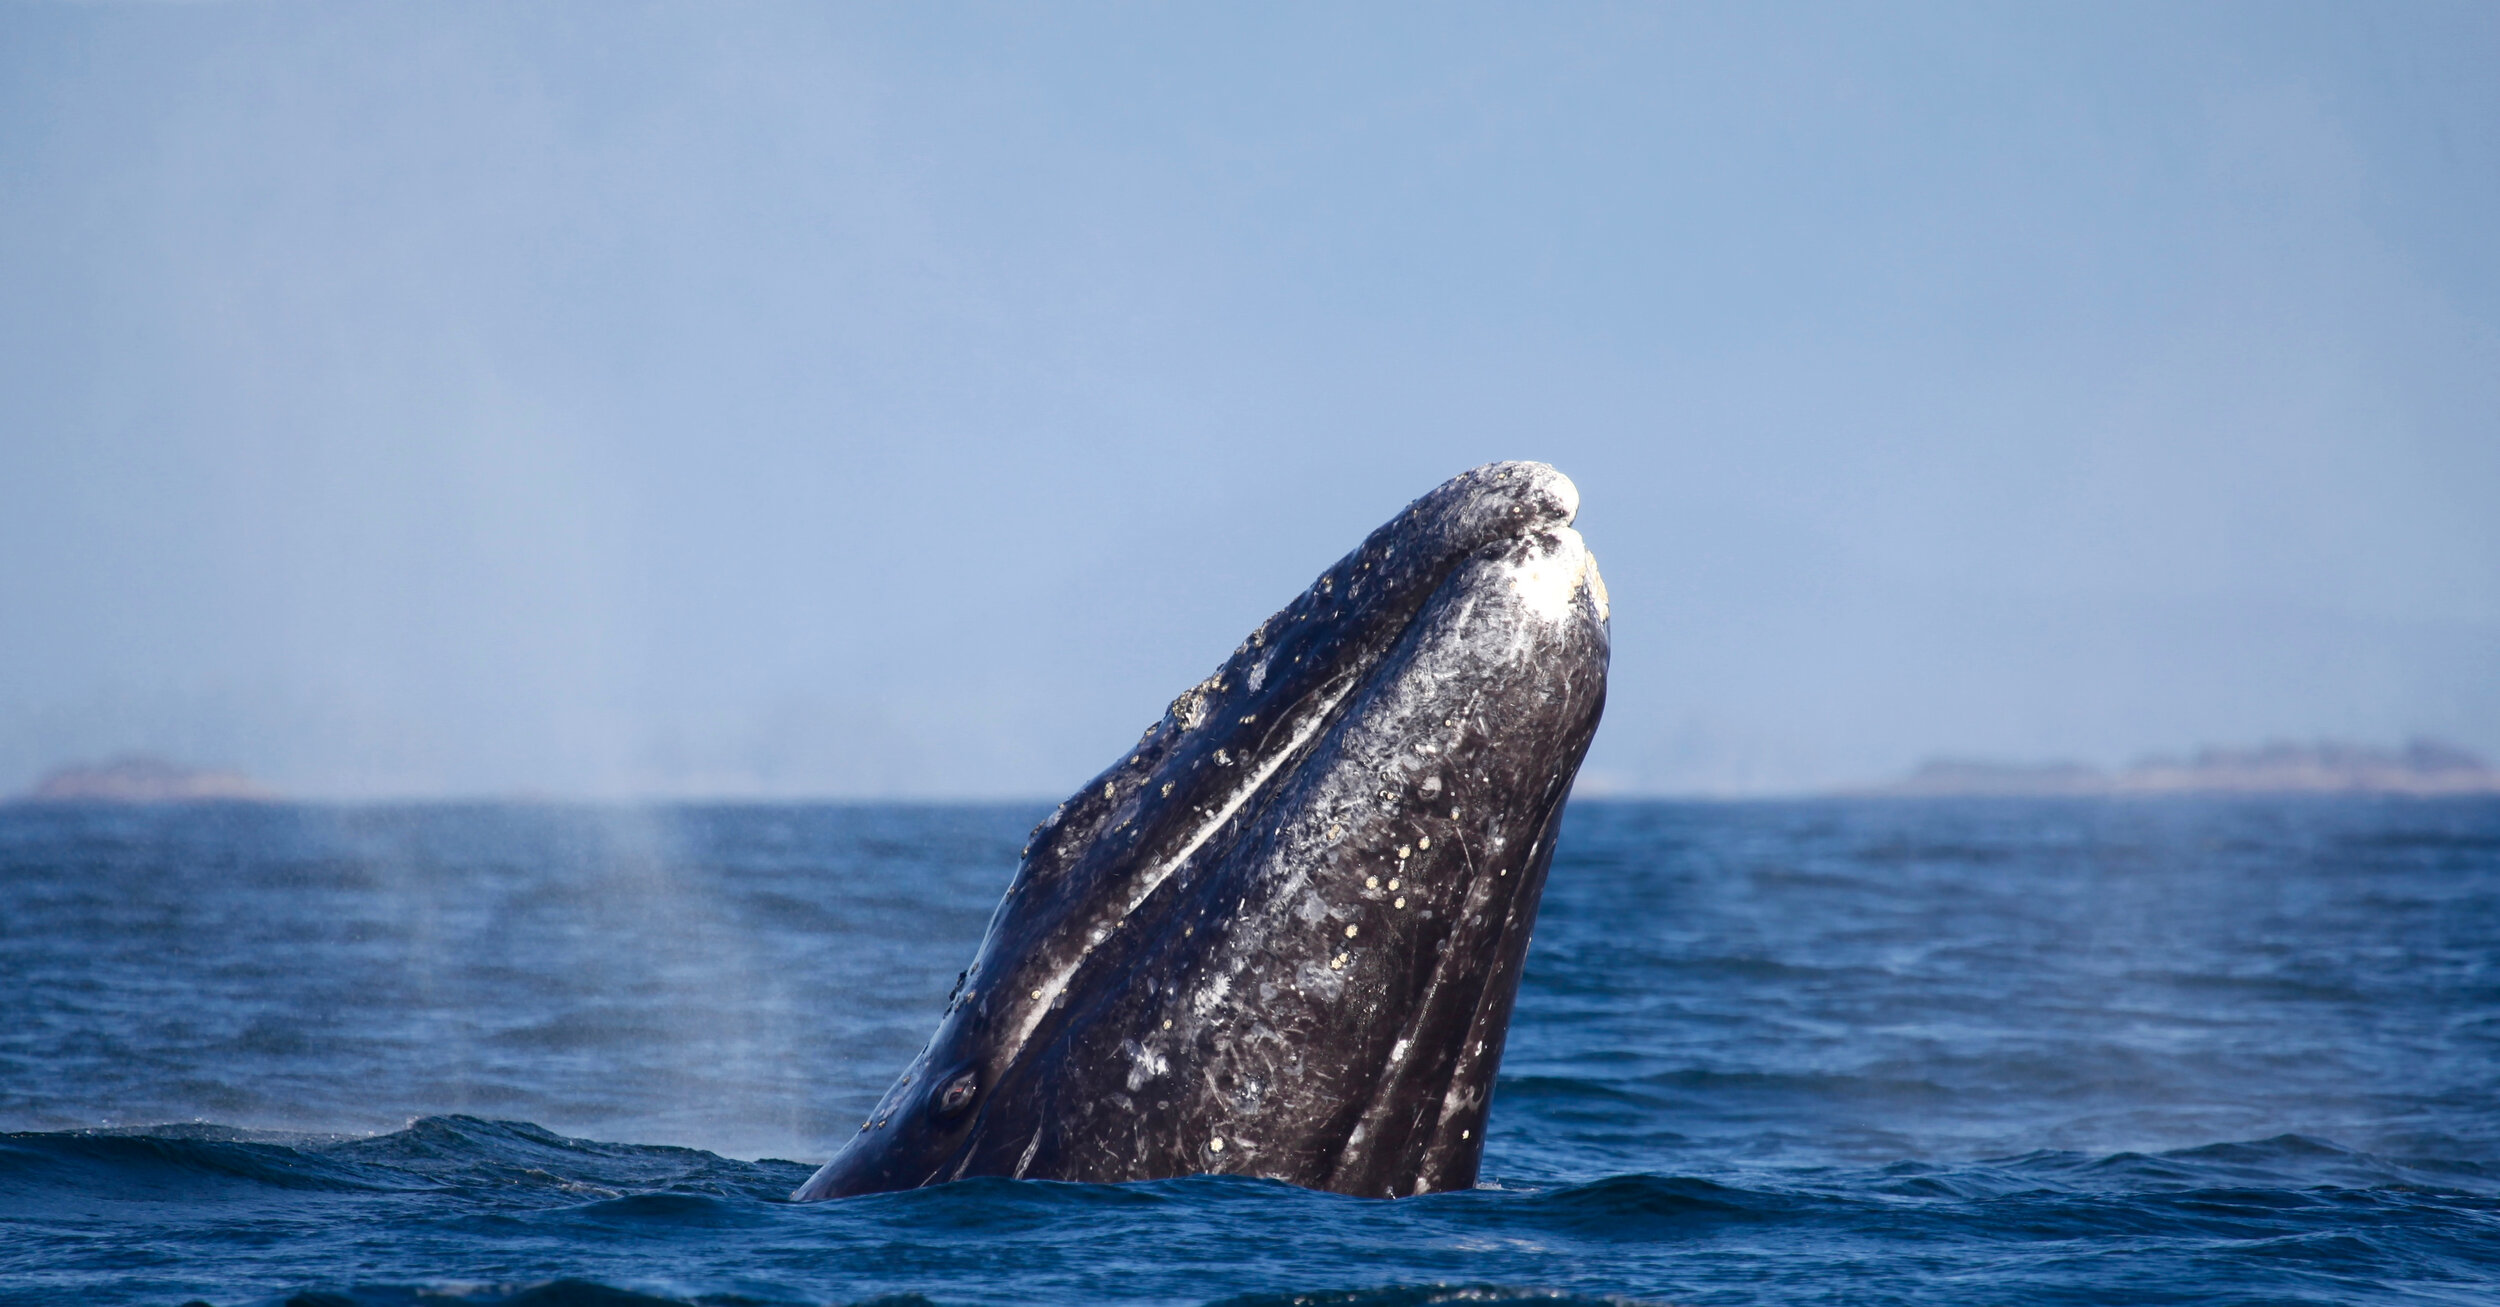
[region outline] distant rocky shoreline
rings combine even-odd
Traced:
[[[2307,743],[2275,742],[2248,748],[2206,747],[2186,757],[2156,755],[2112,772],[2072,761],[2032,764],[1964,759],[1932,759],[1907,777],[1864,792],[1892,796],[1996,796],[2021,797],[2193,794],[2363,794],[2429,796],[2500,794],[2500,772],[2471,751],[2435,740],[2417,739],[2395,749],[2331,741]]]
[[[102,763],[61,767],[44,776],[24,798],[31,802],[144,803],[199,801],[269,801],[279,795],[236,771],[195,769],[147,755],[130,755]]]

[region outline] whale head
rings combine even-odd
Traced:
[[[1420,497],[1253,632],[1213,674],[1180,695],[1136,745],[1043,820],[931,1040],[838,1153],[793,1196],[803,1201],[988,1175],[1110,1182],[1210,1172],[1261,1176],[1354,1195],[1400,1196],[1474,1184],[1490,1097],[1564,801],[1602,713],[1609,651],[1608,598],[1592,557],[1573,528],[1578,490],[1547,465],[1508,461],[1474,469]]]

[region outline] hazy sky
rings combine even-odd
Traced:
[[[600,4],[0,6],[0,791],[62,762],[136,749],[244,769],[296,794],[1039,795],[1073,789],[1329,561],[1441,478],[1491,458],[1543,458],[1571,473],[1615,602],[1613,694],[1588,774],[1612,790],[1758,792],[1867,781],[1939,754],[2112,761],[2209,742],[2434,734],[2500,755],[2500,5],[874,7]]]

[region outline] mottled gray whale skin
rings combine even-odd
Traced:
[[[1418,499],[1258,628],[1213,675],[1180,696],[1134,748],[1041,823],[932,1039],[838,1154],[792,1196],[801,1202],[986,1176],[1109,1182],[1226,1172],[1375,1198],[1471,1187],[1477,1178],[1489,1099],[1564,801],[1602,713],[1610,642],[1605,588],[1572,522],[1579,495],[1568,479],[1544,464],[1513,462],[1473,469]]]

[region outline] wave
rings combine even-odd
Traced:
[[[780,1202],[813,1165],[778,1159],[745,1161],[683,1146],[603,1142],[567,1136],[534,1124],[449,1114],[416,1119],[401,1130],[370,1136],[254,1130],[199,1122],[56,1132],[0,1133],[0,1203],[61,1191],[139,1199],[211,1186],[350,1193],[469,1191],[485,1186],[519,1195],[605,1203],[601,1211],[639,1219],[654,1213],[685,1213],[700,1221],[715,1209],[697,1198]],[[2001,1193],[2014,1186],[2072,1192],[2159,1193],[2212,1188],[2445,1190],[2500,1196],[2500,1165],[2463,1155],[2471,1146],[2439,1135],[2413,1141],[2434,1151],[2386,1157],[2299,1133],[2146,1153],[2045,1150],[1947,1165],[1907,1162],[1859,1171],[1830,1167],[1792,1167],[1760,1173],[1786,1182],[1760,1192],[1693,1177],[1629,1173],[1573,1184],[1483,1188],[1562,1213],[1592,1212],[1611,1219],[1649,1214],[1773,1214],[1787,1210],[1790,1183],[1818,1193],[1832,1186],[1920,1185],[1961,1196]],[[1289,1186],[1233,1177],[1192,1177],[1121,1185],[982,1179],[859,1200],[906,1203],[972,1201],[995,1207],[1128,1205],[1207,1200],[1204,1187],[1325,1197]],[[1519,1087],[1529,1094],[1571,1092],[1567,1078],[1523,1078]]]
[[[1222,1300],[1211,1307],[1434,1307],[1439,1304],[1542,1304],[1548,1307],[1629,1307],[1654,1301],[1613,1296],[1589,1297],[1559,1291],[1491,1285],[1398,1285],[1369,1288],[1268,1295],[1249,1295]]]
[[[372,1136],[270,1132],[194,1123],[94,1130],[0,1134],[0,1209],[21,1208],[63,1193],[126,1201],[199,1200],[209,1191],[239,1188],[344,1193],[496,1193],[511,1201],[622,1198],[637,1191],[665,1190],[779,1198],[811,1169],[796,1162],[743,1162],[687,1147],[605,1143],[568,1137],[532,1124],[457,1116],[422,1117],[398,1131]]]
[[[313,1291],[270,1300],[266,1307],[419,1307],[423,1304],[459,1303],[464,1307],[748,1307],[765,1307],[767,1300],[736,1294],[706,1294],[692,1299],[655,1295],[575,1277],[522,1286],[407,1287],[403,1286],[360,1287],[351,1291]],[[1539,1307],[1647,1307],[1656,1300],[1611,1296],[1593,1297],[1552,1290],[1487,1284],[1383,1286],[1240,1296],[1221,1299],[1209,1307],[1438,1307],[1443,1304],[1533,1304]],[[851,1307],[936,1307],[931,1299],[919,1294],[896,1294],[858,1300]]]
[[[1577,1281],[1568,1267],[1687,1265],[1672,1258],[1780,1256],[1843,1267],[1878,1243],[1903,1242],[1989,1263],[2009,1247],[2165,1250],[2291,1285],[2319,1275],[2487,1284],[2500,1265],[2500,1173],[2462,1156],[2389,1158],[2296,1133],[2152,1153],[2040,1151],[1964,1162],[1901,1162],[1879,1167],[1769,1166],[1704,1176],[1628,1172],[1571,1183],[1500,1184],[1390,1203],[1235,1177],[1194,1177],[1119,1186],[991,1179],[802,1206],[786,1199],[811,1168],[801,1161],[732,1159],[696,1149],[575,1139],[527,1122],[439,1115],[375,1136],[288,1135],[204,1125],[0,1135],[0,1225],[72,1241],[129,1244],[168,1264],[228,1265],[226,1303],[242,1288],[268,1307],[414,1307],[421,1302],[547,1307],[857,1301],[902,1305],[922,1290],[986,1301],[1097,1299],[1153,1278],[1157,1300],[1220,1299],[1228,1307],[1387,1307],[1447,1303],[1605,1304],[1653,1301],[1654,1280]],[[181,1302],[180,1278],[137,1278],[126,1301]],[[303,1282],[304,1267],[363,1268],[365,1283]],[[1190,1267],[1259,1267],[1250,1277],[1192,1273]],[[2050,1257],[2040,1274],[2087,1273]]]

